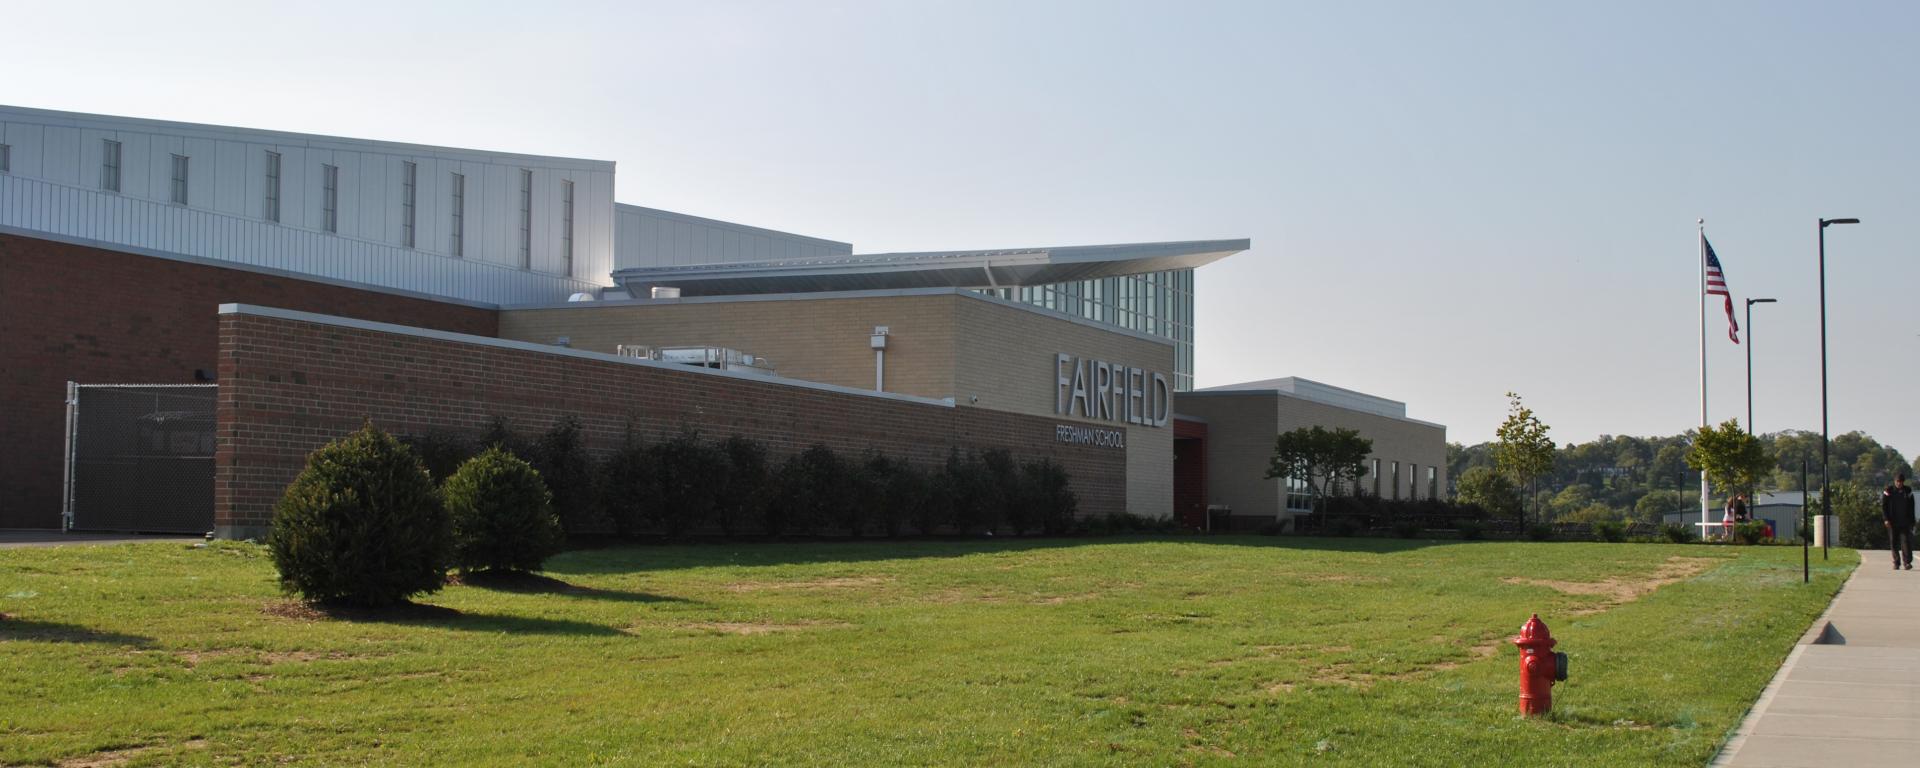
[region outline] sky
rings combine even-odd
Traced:
[[[1755,308],[1754,420],[1760,431],[1821,427],[1817,219],[1856,216],[1863,224],[1828,229],[1827,311],[1831,432],[1863,430],[1913,456],[1920,451],[1920,296],[1913,290],[1920,184],[1920,4],[1903,2],[1022,2],[567,2],[5,3],[9,32],[0,52],[0,104],[618,161],[618,200],[854,243],[856,253],[1242,238],[1253,248],[1197,271],[1197,376],[1200,387],[1292,375],[1405,401],[1411,417],[1447,425],[1449,441],[1490,440],[1515,390],[1563,443],[1609,434],[1675,434],[1700,424],[1698,226],[1702,218],[1736,298],[1779,298]],[[1730,343],[1717,296],[1707,314],[1710,420],[1746,419],[1746,347]]]

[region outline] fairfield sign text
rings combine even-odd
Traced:
[[[1056,414],[1155,427],[1166,427],[1171,415],[1171,389],[1169,379],[1162,373],[1097,360],[1077,358],[1064,352],[1056,355]]]

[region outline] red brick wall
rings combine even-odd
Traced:
[[[0,527],[58,528],[61,496],[65,383],[191,383],[196,369],[215,370],[217,352],[217,306],[222,303],[254,303],[484,335],[497,333],[497,313],[493,310],[343,287],[241,270],[209,266],[0,233],[0,412]]]
[[[535,435],[566,415],[580,418],[589,450],[604,453],[619,445],[630,423],[650,442],[691,426],[714,438],[738,433],[764,442],[776,460],[819,441],[846,455],[871,448],[928,466],[944,460],[950,446],[1008,449],[1021,458],[1053,457],[1066,465],[1085,516],[1125,510],[1125,451],[1057,444],[1052,419],[967,407],[951,407],[560,354],[248,314],[221,315],[215,503],[216,524],[222,531],[250,535],[269,523],[272,506],[312,449],[358,428],[367,419],[398,435],[449,432],[477,436],[497,417],[506,418],[517,433]]]

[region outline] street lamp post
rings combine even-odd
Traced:
[[[1745,315],[1748,337],[1746,346],[1748,418],[1747,425],[1749,434],[1756,434],[1753,425],[1753,387],[1752,364],[1752,351],[1754,343],[1754,332],[1751,317],[1751,307],[1757,303],[1775,303],[1778,299],[1770,298],[1747,298],[1745,302]]]
[[[1829,225],[1861,223],[1858,218],[1843,218],[1827,219],[1823,218],[1818,220],[1817,239],[1818,243],[1819,296],[1821,352],[1822,438],[1822,528],[1823,538],[1823,560],[1827,559],[1831,536],[1825,528],[1831,518],[1830,497],[1829,444],[1827,350],[1824,253],[1824,231]]]

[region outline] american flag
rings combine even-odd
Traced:
[[[1735,319],[1734,305],[1719,261],[1710,243],[1702,236],[1702,243],[1704,248],[1706,261],[1706,295],[1719,295],[1725,297],[1725,309],[1729,324],[1729,337],[1734,343],[1739,344],[1738,332],[1739,328]]]

